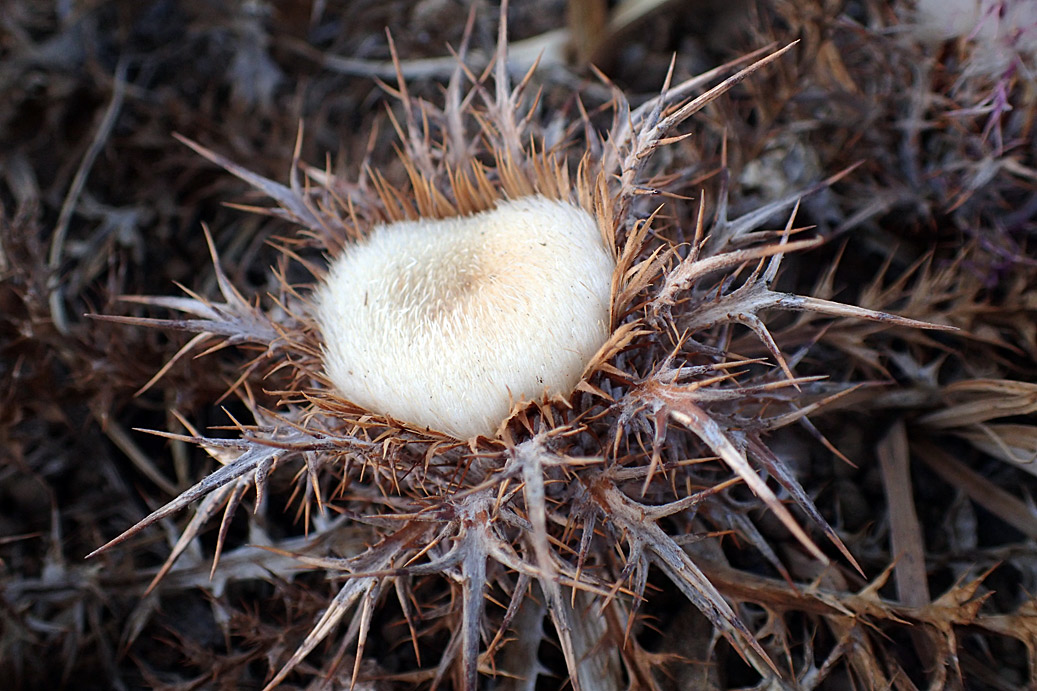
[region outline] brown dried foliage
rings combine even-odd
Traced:
[[[140,688],[346,687],[532,688],[566,678],[578,688],[710,688],[778,684],[793,688],[1018,688],[1037,679],[1033,508],[1037,339],[1033,273],[1033,94],[1018,80],[965,79],[968,45],[922,46],[894,30],[909,17],[900,3],[761,2],[684,14],[647,1],[604,13],[602,2],[570,2],[570,17],[603,20],[603,44],[575,26],[567,55],[541,2],[511,8],[511,55],[493,11],[466,15],[451,4],[265,3],[100,3],[70,13],[16,0],[0,31],[0,202],[0,674],[15,687]],[[613,287],[614,332],[572,399],[521,410],[496,438],[467,445],[372,416],[327,392],[305,297],[324,260],[378,221],[469,212],[530,190],[575,199],[596,213],[620,260]],[[791,51],[714,92],[727,76],[798,38]],[[968,111],[997,85],[1014,110]],[[609,81],[579,74],[609,44]],[[458,57],[427,47],[423,32],[454,46]]]

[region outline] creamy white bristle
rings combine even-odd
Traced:
[[[594,218],[579,206],[537,195],[499,203],[496,208],[472,216],[397,222],[376,227],[364,241],[349,247],[334,261],[316,297],[317,317],[324,339],[325,372],[341,396],[375,413],[462,438],[492,434],[509,413],[512,402],[572,392],[588,362],[608,338],[610,287],[615,263],[604,243]]]

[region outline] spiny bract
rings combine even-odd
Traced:
[[[222,301],[197,297],[136,299],[193,315],[185,320],[122,319],[198,332],[180,354],[208,345],[245,345],[260,352],[241,381],[273,373],[286,385],[275,408],[264,408],[239,387],[255,421],[232,440],[188,435],[221,462],[217,470],[101,549],[111,546],[200,499],[156,582],[172,570],[207,520],[224,511],[215,558],[219,557],[232,513],[250,488],[261,508],[270,474],[298,462],[298,490],[311,538],[268,542],[269,550],[250,554],[248,577],[320,570],[342,581],[340,588],[287,660],[272,651],[271,689],[282,682],[338,628],[342,643],[308,662],[334,685],[372,674],[414,684],[475,689],[482,674],[534,684],[547,667],[540,654],[545,636],[558,641],[573,688],[593,690],[654,683],[661,665],[673,658],[642,649],[639,613],[652,566],[701,611],[742,657],[765,678],[795,677],[779,635],[761,643],[736,612],[738,595],[717,590],[693,537],[733,530],[755,546],[778,573],[785,569],[746,515],[745,495],[732,494],[743,482],[820,563],[828,558],[775,494],[793,500],[850,564],[855,563],[786,466],[765,444],[766,433],[800,421],[843,389],[793,375],[797,360],[782,353],[793,347],[801,357],[811,343],[768,330],[762,316],[772,310],[799,311],[802,323],[824,314],[919,327],[919,322],[772,289],[784,253],[819,245],[819,240],[791,240],[793,220],[780,232],[757,232],[768,219],[795,206],[796,194],[740,218],[728,219],[725,189],[708,230],[703,199],[694,222],[685,224],[680,207],[661,202],[667,179],[648,167],[658,149],[680,141],[673,129],[754,71],[785,54],[786,47],[703,90],[757,55],[672,86],[634,110],[616,91],[612,125],[599,134],[589,119],[563,131],[543,129],[523,86],[510,87],[503,21],[491,78],[475,79],[463,67],[465,44],[441,107],[411,98],[401,76],[398,89],[402,159],[409,181],[396,187],[377,171],[366,170],[355,184],[294,162],[289,187],[262,178],[199,146],[194,148],[275,199],[280,207],[267,211],[303,228],[288,257],[314,250],[364,263],[363,250],[382,242],[389,229],[406,230],[498,209],[557,205],[603,234],[590,268],[572,267],[572,276],[608,270],[608,305],[600,304],[599,277],[588,281],[588,337],[570,354],[539,352],[536,357],[566,359],[566,376],[551,392],[563,394],[520,411],[496,435],[460,442],[436,430],[459,436],[490,432],[507,410],[487,403],[485,419],[469,420],[466,412],[426,418],[422,401],[397,410],[360,389],[398,386],[382,368],[396,364],[405,378],[418,363],[411,351],[334,350],[352,336],[339,332],[339,319],[352,319],[354,329],[379,329],[379,319],[331,304],[343,266],[334,265],[326,292],[286,284],[267,310],[243,298],[216,265]],[[366,299],[409,301],[409,284],[439,282],[446,265],[433,262],[431,275],[410,267]],[[532,350],[565,349],[570,318],[564,309],[539,316],[548,333]],[[445,319],[466,296],[456,286],[441,303],[407,303],[430,319]],[[463,362],[434,368],[443,389],[427,393],[446,402],[465,375]],[[372,636],[395,655],[360,669]],[[755,335],[731,348],[731,326],[745,325]],[[389,612],[406,626],[373,626],[378,612]],[[511,392],[514,398],[539,396],[525,382]],[[342,372],[365,367],[359,389]],[[567,300],[545,293],[520,300]],[[340,517],[310,514],[313,504]],[[607,313],[609,330],[597,331]]]

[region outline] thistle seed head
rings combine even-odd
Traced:
[[[610,287],[615,263],[591,214],[574,204],[537,195],[499,203],[496,208],[467,217],[409,220],[376,227],[365,240],[346,249],[334,262],[317,296],[317,318],[323,338],[326,374],[340,395],[370,411],[461,438],[492,434],[517,402],[571,393],[588,363],[609,336]]]
[[[197,332],[182,351],[240,344],[259,351],[244,375],[290,373],[273,410],[244,395],[255,424],[242,424],[238,439],[169,435],[199,443],[221,462],[219,468],[95,552],[100,552],[202,500],[152,585],[167,575],[206,522],[226,506],[213,568],[235,509],[252,487],[262,512],[271,475],[295,462],[302,517],[333,504],[341,520],[318,519],[307,544],[280,542],[270,555],[341,576],[339,590],[264,688],[276,689],[339,627],[345,639],[322,673],[330,681],[355,642],[350,684],[357,684],[369,638],[381,635],[390,646],[414,651],[397,669],[434,689],[450,674],[454,688],[477,689],[482,673],[503,674],[537,687],[544,636],[554,636],[574,690],[609,688],[600,671],[625,666],[631,679],[652,679],[659,661],[639,646],[639,610],[653,570],[671,582],[762,677],[778,680],[781,646],[767,650],[687,548],[689,536],[736,530],[784,570],[729,492],[738,478],[821,564],[831,561],[775,492],[786,493],[849,564],[857,563],[782,459],[768,449],[765,438],[842,394],[818,387],[820,377],[798,377],[783,352],[806,352],[803,328],[772,332],[763,319],[780,310],[914,327],[933,325],[773,288],[783,255],[816,246],[817,240],[792,239],[798,193],[732,219],[724,186],[707,233],[703,198],[695,222],[678,228],[683,214],[664,212],[667,177],[648,164],[657,151],[686,139],[672,134],[692,115],[791,49],[791,45],[753,62],[696,96],[703,86],[746,61],[673,85],[668,77],[660,95],[635,109],[617,92],[612,127],[597,135],[589,119],[553,145],[537,117],[523,118],[525,81],[510,87],[504,4],[493,77],[473,78],[468,97],[460,64],[448,84],[442,109],[411,99],[402,72],[399,79],[401,161],[410,183],[399,188],[374,168],[353,184],[294,162],[289,187],[264,178],[195,143],[190,145],[277,201],[270,213],[303,227],[299,242],[334,257],[325,277],[301,290],[283,280],[276,310],[248,301],[222,272],[210,237],[221,298],[136,298],[191,315],[177,320],[116,319]],[[503,428],[514,403],[571,393],[571,415],[544,404]],[[394,594],[407,625],[409,644],[391,627],[376,633],[372,624]],[[759,231],[769,218],[790,212],[784,231]],[[754,337],[732,345],[732,328],[747,326]],[[469,444],[448,443],[423,428],[469,440]],[[441,660],[426,676],[423,649]],[[303,184],[300,169],[317,185]]]

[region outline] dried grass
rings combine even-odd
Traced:
[[[1037,682],[1034,486],[1037,325],[1034,274],[1034,91],[1020,70],[992,75],[970,71],[967,41],[923,45],[902,29],[908,8],[877,2],[748,2],[751,21],[630,2],[605,19],[617,53],[607,82],[579,70],[600,48],[578,33],[575,53],[547,52],[536,71],[523,46],[558,40],[561,10],[540,2],[512,8],[512,52],[489,67],[498,28],[493,11],[465,15],[450,4],[264,3],[99,3],[62,15],[62,6],[14,1],[0,30],[0,413],[0,674],[15,688],[256,688],[260,687],[453,688],[530,688],[568,677],[584,688],[724,688],[783,684],[793,688],[1020,688]],[[374,418],[320,391],[317,338],[300,305],[321,253],[389,214],[393,200],[422,189],[414,208],[439,208],[444,171],[488,148],[504,154],[482,160],[491,176],[529,158],[530,134],[545,157],[539,169],[512,170],[510,184],[544,184],[567,161],[591,205],[608,208],[621,268],[613,292],[618,329],[569,410],[550,404],[514,419],[507,436],[474,449]],[[700,95],[751,61],[798,38],[799,43],[720,97]],[[576,174],[584,148],[609,176]],[[601,10],[601,2],[572,2],[574,17]],[[485,200],[491,180],[473,182],[470,197]],[[201,158],[172,139],[172,132],[195,142]],[[135,524],[92,561],[82,558]],[[398,84],[381,90],[356,70]],[[266,216],[220,206],[264,207]],[[397,65],[382,29],[391,26]],[[918,330],[923,322],[960,331]]]

